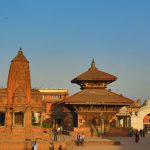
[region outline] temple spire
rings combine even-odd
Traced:
[[[20,48],[18,52],[18,54],[23,54],[22,48]]]
[[[29,63],[25,56],[24,56],[21,48],[20,48],[17,55],[11,62],[8,76],[7,87],[7,91],[8,103],[9,105],[16,104],[19,102],[23,104],[29,104],[31,100],[31,87],[30,74]],[[18,98],[19,96],[19,100]]]
[[[28,61],[24,55],[23,52],[22,48],[19,48],[17,55],[12,61],[22,61],[27,62],[25,61],[29,62]]]
[[[94,58],[92,59],[91,68],[90,66],[89,70],[97,70],[95,63]]]

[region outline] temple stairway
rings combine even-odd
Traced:
[[[48,133],[43,133],[39,132],[37,133],[32,134],[34,133],[1,133],[0,136],[0,150],[11,150],[9,149],[18,150],[31,150],[32,145],[34,141],[37,141],[40,149],[44,149],[46,145],[48,148],[48,146],[50,142],[51,137],[50,136]]]
[[[66,150],[71,150],[69,149],[73,146],[75,146],[75,141],[76,137],[74,136],[70,136],[64,135],[60,136],[59,134],[58,139],[58,141],[56,142],[53,141],[53,135],[51,138],[48,133],[44,133],[41,135],[38,133],[33,136],[32,134],[30,139],[26,138],[27,137],[22,134],[12,133],[3,133],[3,136],[0,136],[0,150],[11,150],[9,149],[18,150],[31,150],[32,145],[35,139],[38,145],[38,149],[41,150],[48,150],[50,142],[53,142],[56,150],[60,144],[64,147],[62,148],[66,148]],[[121,144],[117,141],[110,140],[108,139],[104,139],[100,137],[95,136],[91,137],[89,136],[85,136],[85,143],[83,143],[87,146],[88,145],[117,145]],[[27,135],[28,137],[30,136],[28,135]]]

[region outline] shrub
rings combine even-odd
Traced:
[[[52,128],[52,125],[50,123],[44,122],[42,124],[43,129],[44,128]]]

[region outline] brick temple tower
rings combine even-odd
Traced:
[[[53,90],[47,89],[31,89],[31,84],[29,62],[24,55],[21,47],[18,52],[16,57],[12,60],[10,65],[7,83],[7,87],[5,88],[1,87],[0,90],[0,134],[1,132],[0,139],[0,149],[6,149],[4,150],[11,149],[20,150],[31,149],[32,142],[36,140],[38,142],[39,140],[38,147],[40,149],[48,149],[49,143],[51,136],[49,133],[51,123],[50,120],[50,107],[55,101],[59,101],[63,99],[63,98],[68,92],[62,89],[57,90],[51,89]],[[53,96],[56,99],[52,100]],[[49,124],[49,128],[47,127]]]
[[[28,139],[36,139],[37,137],[42,139],[43,137],[45,140],[45,136],[43,135],[43,131],[42,122],[44,118],[45,107],[45,103],[42,99],[42,95],[38,89],[31,89],[30,71],[29,66],[29,62],[24,55],[22,49],[20,48],[17,55],[11,62],[9,71],[7,84],[7,88],[1,89],[0,90],[0,126],[4,127],[0,129],[1,133],[10,133],[11,137],[11,138]]]
[[[23,54],[23,52],[21,48],[20,48],[17,55],[11,62],[8,78],[7,85],[7,104],[6,123],[6,127],[8,131],[11,130],[11,132],[18,130],[22,130],[22,132],[27,131],[29,131],[31,128],[31,88],[30,75],[29,62]]]
[[[27,106],[30,104],[31,100],[31,86],[30,75],[29,62],[25,57],[21,48],[20,49],[17,55],[11,62],[10,68],[9,71],[7,86],[8,105],[16,105],[23,104]],[[18,99],[18,97],[21,97],[21,99]]]

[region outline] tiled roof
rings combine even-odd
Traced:
[[[105,72],[101,71],[97,69],[95,63],[93,58],[93,60],[91,66],[87,71],[81,74],[71,81],[73,83],[75,83],[81,81],[109,81],[109,83],[114,81],[118,78],[116,76],[109,74]]]
[[[109,105],[134,105],[134,101],[121,95],[111,92],[105,89],[85,89],[67,98],[65,101],[66,104],[94,104],[92,105],[96,104],[100,104],[104,105],[102,104]]]
[[[71,81],[72,83],[76,83],[76,81],[114,81],[118,78],[117,77],[110,74],[106,73],[102,71],[99,71],[98,69],[96,70],[89,70],[83,73]]]

